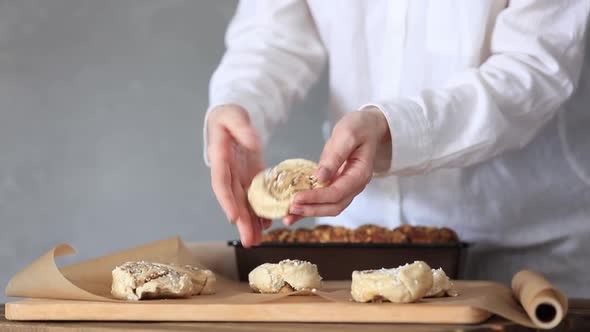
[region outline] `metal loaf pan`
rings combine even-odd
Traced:
[[[266,243],[252,248],[244,248],[239,241],[229,241],[228,245],[233,246],[235,250],[239,279],[247,282],[249,272],[263,263],[276,263],[284,259],[298,259],[308,261],[317,265],[321,276],[325,280],[351,280],[352,271],[395,267],[418,260],[424,261],[433,268],[442,268],[451,279],[461,279],[465,254],[469,245],[465,242],[432,244],[416,244],[406,243],[402,244],[384,243]]]

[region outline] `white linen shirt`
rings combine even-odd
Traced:
[[[286,121],[292,103],[303,98],[328,61],[330,70],[331,118],[328,128],[344,114],[372,105],[381,109],[387,119],[392,137],[391,169],[375,178],[342,214],[336,217],[319,218],[319,222],[353,227],[367,223],[393,227],[403,224],[446,226],[456,229],[462,239],[475,244],[470,250],[465,277],[508,281],[515,272],[526,267],[539,270],[569,293],[590,296],[590,170],[590,60],[583,60],[590,0],[366,0],[253,0],[241,1],[226,33],[227,50],[210,83],[210,107],[233,102],[246,108],[264,143],[268,141],[273,128]]]

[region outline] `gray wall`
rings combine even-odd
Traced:
[[[153,0],[0,0],[0,285],[4,286],[11,276],[45,251],[60,242],[68,242],[79,250],[78,260],[177,234],[189,241],[226,240],[237,236],[236,230],[226,222],[210,189],[209,173],[202,161],[202,123],[207,101],[208,80],[223,51],[223,34],[235,7],[235,1]],[[266,152],[267,161],[272,162],[295,156],[317,159],[321,148],[320,123],[326,107],[327,87],[324,79],[310,94],[307,101],[293,112],[290,127],[280,128]],[[294,133],[294,127],[307,129],[304,135]]]

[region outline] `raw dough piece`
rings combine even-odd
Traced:
[[[215,293],[215,287],[216,279],[214,274],[209,270],[199,269],[188,265],[184,266],[178,266],[147,262],[143,261],[131,261],[116,267],[112,272],[112,285],[111,292],[114,297],[119,299],[132,300],[191,297],[193,295],[202,295]]]
[[[183,272],[189,275],[193,284],[193,291],[192,295],[206,295],[215,294],[216,284],[216,279],[215,275],[211,270],[203,269],[198,268],[190,265],[186,265],[182,266],[170,265],[180,272]]]
[[[264,293],[286,293],[301,290],[311,290],[320,288],[321,284],[321,278],[316,265],[305,261],[297,260],[284,260],[276,264],[266,263],[259,266],[250,272],[248,277],[250,286],[255,292]]]
[[[353,271],[352,277],[351,294],[354,301],[359,302],[367,302],[385,300],[396,303],[405,303],[414,302],[422,298],[432,286],[433,282],[433,275],[430,267],[424,261],[416,261],[416,262],[391,269],[370,270],[362,271]]]
[[[271,168],[265,170],[256,175],[253,180],[248,191],[248,199],[251,206],[255,213],[260,217],[272,219],[285,217],[288,213],[291,201],[296,192],[322,187],[314,175],[318,167],[317,163],[303,159],[288,159]]]
[[[458,295],[450,279],[442,269],[443,268],[437,269],[432,269],[433,280],[433,284],[429,291],[426,293],[425,297],[442,297],[446,295],[451,296],[456,296]]]

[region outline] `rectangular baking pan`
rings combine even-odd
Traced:
[[[461,279],[467,249],[470,245],[464,242],[432,244],[423,244],[363,243],[264,243],[259,246],[250,248],[244,248],[239,241],[228,241],[228,246],[233,246],[235,250],[239,279],[247,282],[249,272],[263,263],[276,263],[284,259],[298,259],[308,261],[317,265],[320,274],[324,280],[350,280],[353,270],[362,270],[386,268],[392,268],[419,260],[424,261],[433,268],[442,268],[451,279]]]

